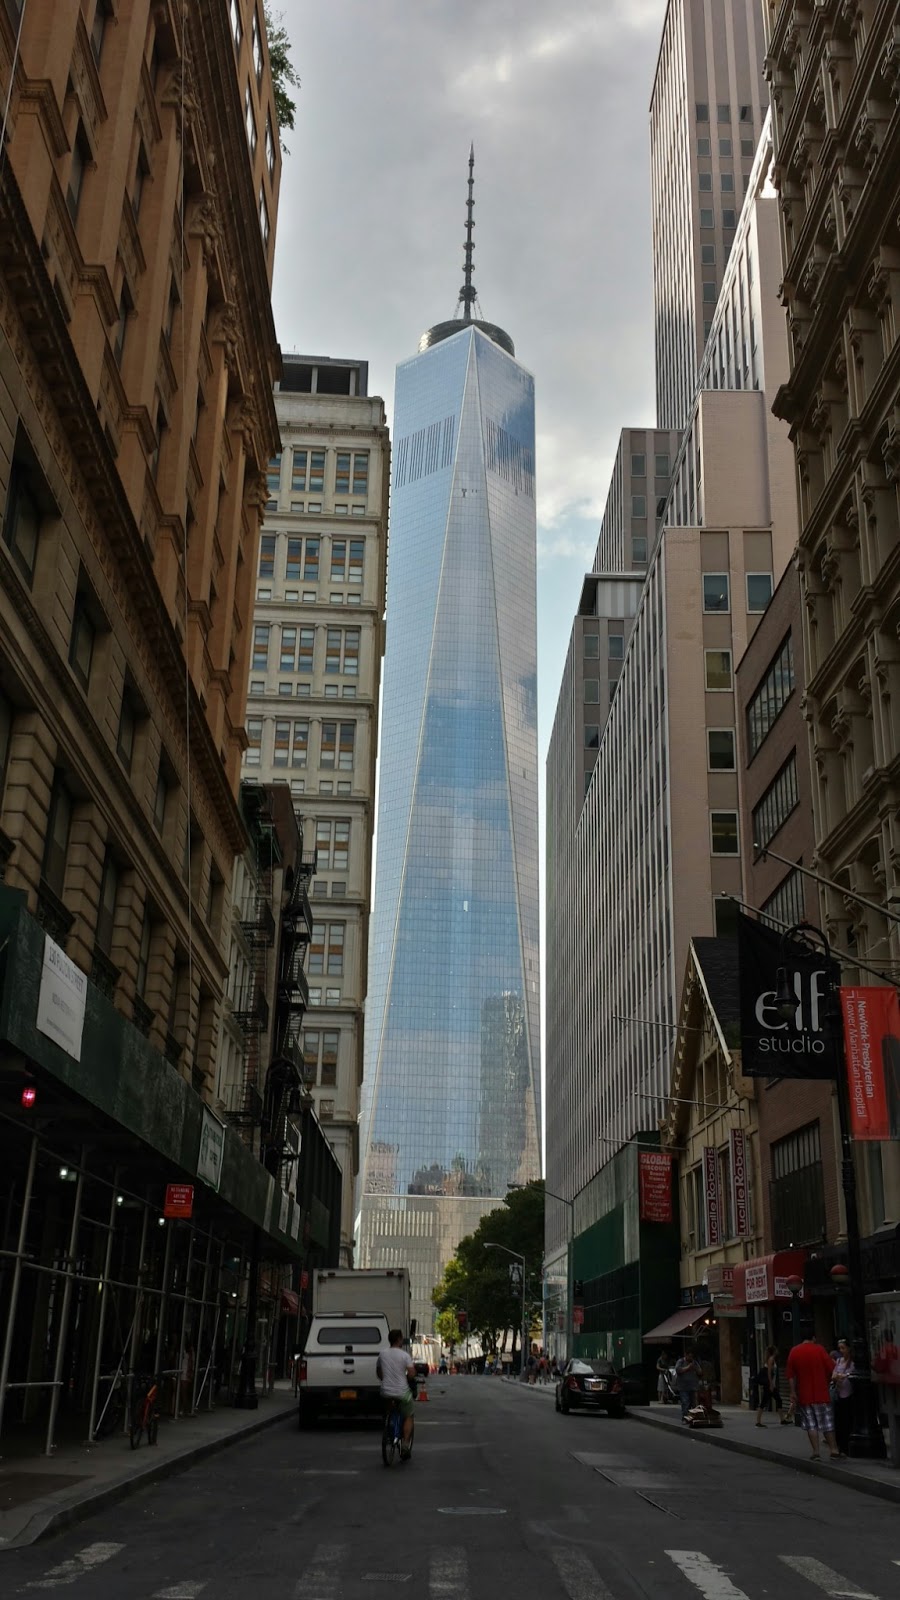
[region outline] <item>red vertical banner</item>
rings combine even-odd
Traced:
[[[718,1245],[722,1240],[721,1197],[719,1175],[718,1152],[715,1146],[705,1146],[703,1150],[703,1164],[707,1245]]]
[[[639,1156],[639,1215],[642,1222],[672,1222],[672,1157],[668,1152],[640,1151]]]
[[[730,1135],[730,1155],[732,1208],[735,1235],[740,1238],[749,1237],[751,1233],[749,1198],[749,1182],[747,1166],[747,1143],[744,1129],[732,1129]]]
[[[840,991],[852,1136],[859,1140],[882,1141],[900,1137],[900,1006],[896,989],[888,987],[842,987]]]

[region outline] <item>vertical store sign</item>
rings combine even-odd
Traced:
[[[749,1192],[746,1158],[746,1137],[743,1129],[732,1129],[730,1135],[730,1152],[732,1211],[734,1222],[734,1231],[738,1238],[750,1237]]]
[[[852,1136],[858,1140],[883,1141],[900,1138],[900,1007],[896,990],[888,987],[848,987],[840,989]]]
[[[672,1157],[668,1152],[642,1151],[639,1155],[639,1221],[668,1223],[672,1221]]]
[[[703,1151],[703,1167],[707,1245],[718,1245],[722,1238],[721,1199],[717,1149],[713,1146],[704,1146]]]

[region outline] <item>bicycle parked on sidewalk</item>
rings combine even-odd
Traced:
[[[157,1444],[160,1412],[159,1407],[159,1386],[156,1378],[141,1382],[136,1380],[132,1394],[132,1410],[130,1432],[131,1449],[137,1449],[145,1432],[148,1445],[153,1446]]]

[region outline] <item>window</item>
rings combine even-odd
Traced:
[[[734,209],[723,209],[722,219],[723,229],[730,230],[734,230],[736,223],[736,214]]]
[[[343,539],[333,539],[331,547],[331,569],[330,576],[332,582],[345,581],[347,573],[347,541]]]
[[[708,193],[712,191],[712,173],[700,173],[698,177],[698,184],[700,193]]]
[[[302,538],[288,538],[287,545],[286,570],[286,579],[291,580],[299,580],[302,574]]]
[[[747,588],[747,611],[753,613],[760,613],[765,611],[771,599],[773,590],[773,579],[771,573],[748,573],[746,578]]]
[[[632,537],[632,561],[646,564],[648,552],[648,542],[646,536],[642,535],[636,535]]]
[[[734,176],[730,173],[721,173],[721,189],[723,193],[734,193]]]
[[[170,784],[169,777],[164,758],[161,756],[158,768],[154,800],[153,816],[154,824],[158,833],[162,834],[165,823]]]
[[[715,244],[703,244],[701,247],[701,263],[704,265],[714,265],[716,258]]]
[[[609,633],[607,642],[608,646],[608,658],[611,660],[623,659],[624,655],[624,635],[616,633]]]
[[[363,575],[365,541],[361,539],[351,539],[349,543],[349,563],[348,580],[351,585],[362,585]]]
[[[270,226],[267,206],[264,191],[261,185],[259,193],[259,214],[260,228],[264,249],[268,248],[270,233]]]
[[[230,4],[229,9],[232,32],[235,45],[239,47],[242,39],[243,32],[239,0],[230,0]]]
[[[148,905],[145,903],[135,980],[136,995],[141,999],[145,998],[148,978],[152,932],[152,923]]]
[[[337,1078],[337,1070],[339,1035],[338,1030],[325,1030],[322,1035],[322,1052],[320,1082],[324,1086],[332,1086],[336,1084]]]
[[[117,735],[117,753],[125,769],[130,772],[134,753],[134,747],[138,718],[137,706],[133,693],[126,683],[122,697]]]
[[[260,27],[257,13],[255,9],[251,27],[251,49],[253,62],[258,84],[261,84],[263,69],[263,56]]]
[[[79,121],[73,143],[66,194],[66,202],[72,222],[76,224],[83,188],[84,178],[90,155],[82,125]]]
[[[739,107],[739,120],[743,123],[752,122],[752,106],[744,104]]]
[[[291,723],[287,720],[275,720],[273,759],[273,765],[286,767],[289,762],[291,735]]]
[[[792,869],[782,880],[775,892],[763,905],[762,913],[773,921],[774,926],[780,924],[791,926],[803,920],[806,916],[803,876],[798,870]]]
[[[826,1236],[826,1221],[819,1123],[816,1121],[773,1143],[771,1149],[770,1205],[772,1221],[772,1242],[775,1250],[819,1242]]]
[[[266,671],[268,664],[268,655],[270,628],[270,624],[258,624],[253,627],[252,671]]]
[[[292,672],[295,668],[297,636],[297,628],[293,626],[282,626],[281,633],[281,648],[279,662],[280,672]]]
[[[724,157],[728,158],[732,157],[732,140],[729,138],[720,138],[718,146],[720,157]]]
[[[95,63],[99,69],[101,59],[106,25],[109,14],[109,0],[97,0],[97,3],[90,33],[90,44]]]
[[[259,578],[274,578],[276,545],[276,537],[272,535],[264,535],[261,540],[259,567]]]
[[[292,471],[291,482],[292,492],[297,493],[305,491],[306,487],[308,456],[306,450],[295,450],[292,454]]]
[[[757,752],[780,713],[793,690],[795,684],[792,641],[792,637],[788,633],[747,708],[748,751],[751,759]]]
[[[339,737],[338,762],[339,768],[343,770],[352,770],[353,766],[355,749],[355,722],[340,723]]]
[[[709,121],[709,106],[705,103],[695,103],[695,120],[699,123],[704,123]]]
[[[95,943],[105,955],[110,956],[113,940],[119,881],[119,872],[111,850],[107,847],[103,868],[95,936]]]
[[[596,634],[586,634],[583,640],[583,654],[585,659],[599,659],[599,636]]]
[[[162,440],[167,427],[165,411],[161,400],[158,396],[154,424],[154,442],[150,454],[149,463],[152,476],[156,480],[161,452]]]
[[[700,225],[701,229],[712,229],[714,226],[714,214],[712,209],[700,208]]]
[[[309,737],[309,723],[307,719],[293,721],[293,739],[291,761],[293,767],[303,767],[307,766]]]
[[[796,761],[796,752],[792,752],[753,810],[752,816],[754,848],[762,849],[773,839],[787,818],[799,803],[798,779]]]
[[[42,878],[53,893],[61,900],[64,888],[67,853],[73,812],[73,803],[61,773],[56,771],[51,794],[42,865]]]
[[[708,691],[732,690],[732,658],[730,650],[708,649],[704,651],[705,663],[705,684]]]
[[[317,871],[332,870],[345,872],[348,870],[349,859],[350,819],[318,819],[316,826]]]
[[[734,771],[736,767],[735,750],[735,729],[707,729],[708,753],[708,771]]]
[[[360,630],[356,628],[349,629],[329,628],[326,635],[326,657],[325,668],[326,674],[335,674],[342,673],[355,677],[358,673]]]
[[[347,452],[338,452],[336,457],[335,478],[335,495],[349,495],[351,474],[351,454]]]
[[[670,468],[669,463],[669,457],[667,453],[657,453],[655,456],[655,475],[659,477],[668,477]]]
[[[308,971],[310,975],[321,975],[324,971],[325,948],[326,938],[326,925],[322,923],[314,923],[313,926],[308,958]]]
[[[583,699],[585,704],[595,704],[599,703],[600,697],[600,687],[598,679],[585,679],[583,686]]]
[[[632,495],[631,506],[631,511],[632,517],[638,518],[642,518],[646,517],[646,497],[643,495]]]
[[[753,140],[748,139],[741,139],[740,144],[740,152],[742,158],[752,158],[754,154],[755,149]]]
[[[263,680],[251,679],[249,687],[249,695],[255,697],[263,696],[265,691],[265,686]]]
[[[246,720],[246,727],[248,746],[245,756],[245,761],[248,766],[260,766],[263,723],[262,718],[253,717]]]
[[[715,304],[717,297],[717,287],[715,282],[704,282],[702,286],[702,296],[704,304]]]
[[[729,579],[727,574],[703,573],[703,609],[705,613],[722,612],[726,613],[730,610]]]
[[[315,636],[315,629],[311,627],[303,627],[299,631],[298,671],[311,673],[313,669]]]
[[[117,365],[121,368],[130,315],[133,309],[133,304],[131,295],[127,282],[123,281],[119,299],[117,321],[113,339],[113,354]]]
[[[265,149],[266,161],[270,179],[274,178],[276,159],[276,148],[270,116],[267,113],[265,135]]]
[[[646,459],[644,454],[632,454],[631,459],[631,472],[632,476],[638,476],[642,477],[646,475]]]
[[[600,730],[598,725],[585,725],[584,732],[584,748],[594,750],[599,749],[599,740]]]
[[[305,557],[302,577],[306,580],[318,580],[319,572],[320,540],[316,538],[307,538],[305,542]]]
[[[76,598],[69,652],[69,661],[83,688],[88,689],[97,629],[89,613],[87,599],[83,593],[79,593]]]
[[[711,811],[710,816],[711,846],[713,855],[739,856],[738,815],[737,811]]]
[[[329,924],[328,929],[327,962],[327,976],[342,976],[344,969],[345,924],[342,922]]]
[[[149,162],[142,142],[138,148],[131,198],[131,206],[133,215],[136,221],[139,216],[145,181],[149,173]]]
[[[3,531],[4,540],[23,577],[30,584],[34,575],[41,517],[37,502],[32,493],[21,467],[14,463],[11,475]]]
[[[726,123],[731,120],[730,103],[719,103],[717,106],[717,119],[719,123]]]
[[[710,157],[711,152],[711,145],[709,137],[699,137],[697,140],[697,156],[704,158]]]

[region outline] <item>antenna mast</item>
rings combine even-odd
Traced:
[[[477,298],[477,292],[472,282],[474,241],[473,237],[474,221],[473,217],[474,203],[473,193],[474,189],[474,145],[470,146],[466,230],[464,262],[464,283],[460,291],[459,300],[463,307],[463,321],[467,323],[472,322],[472,310]]]

